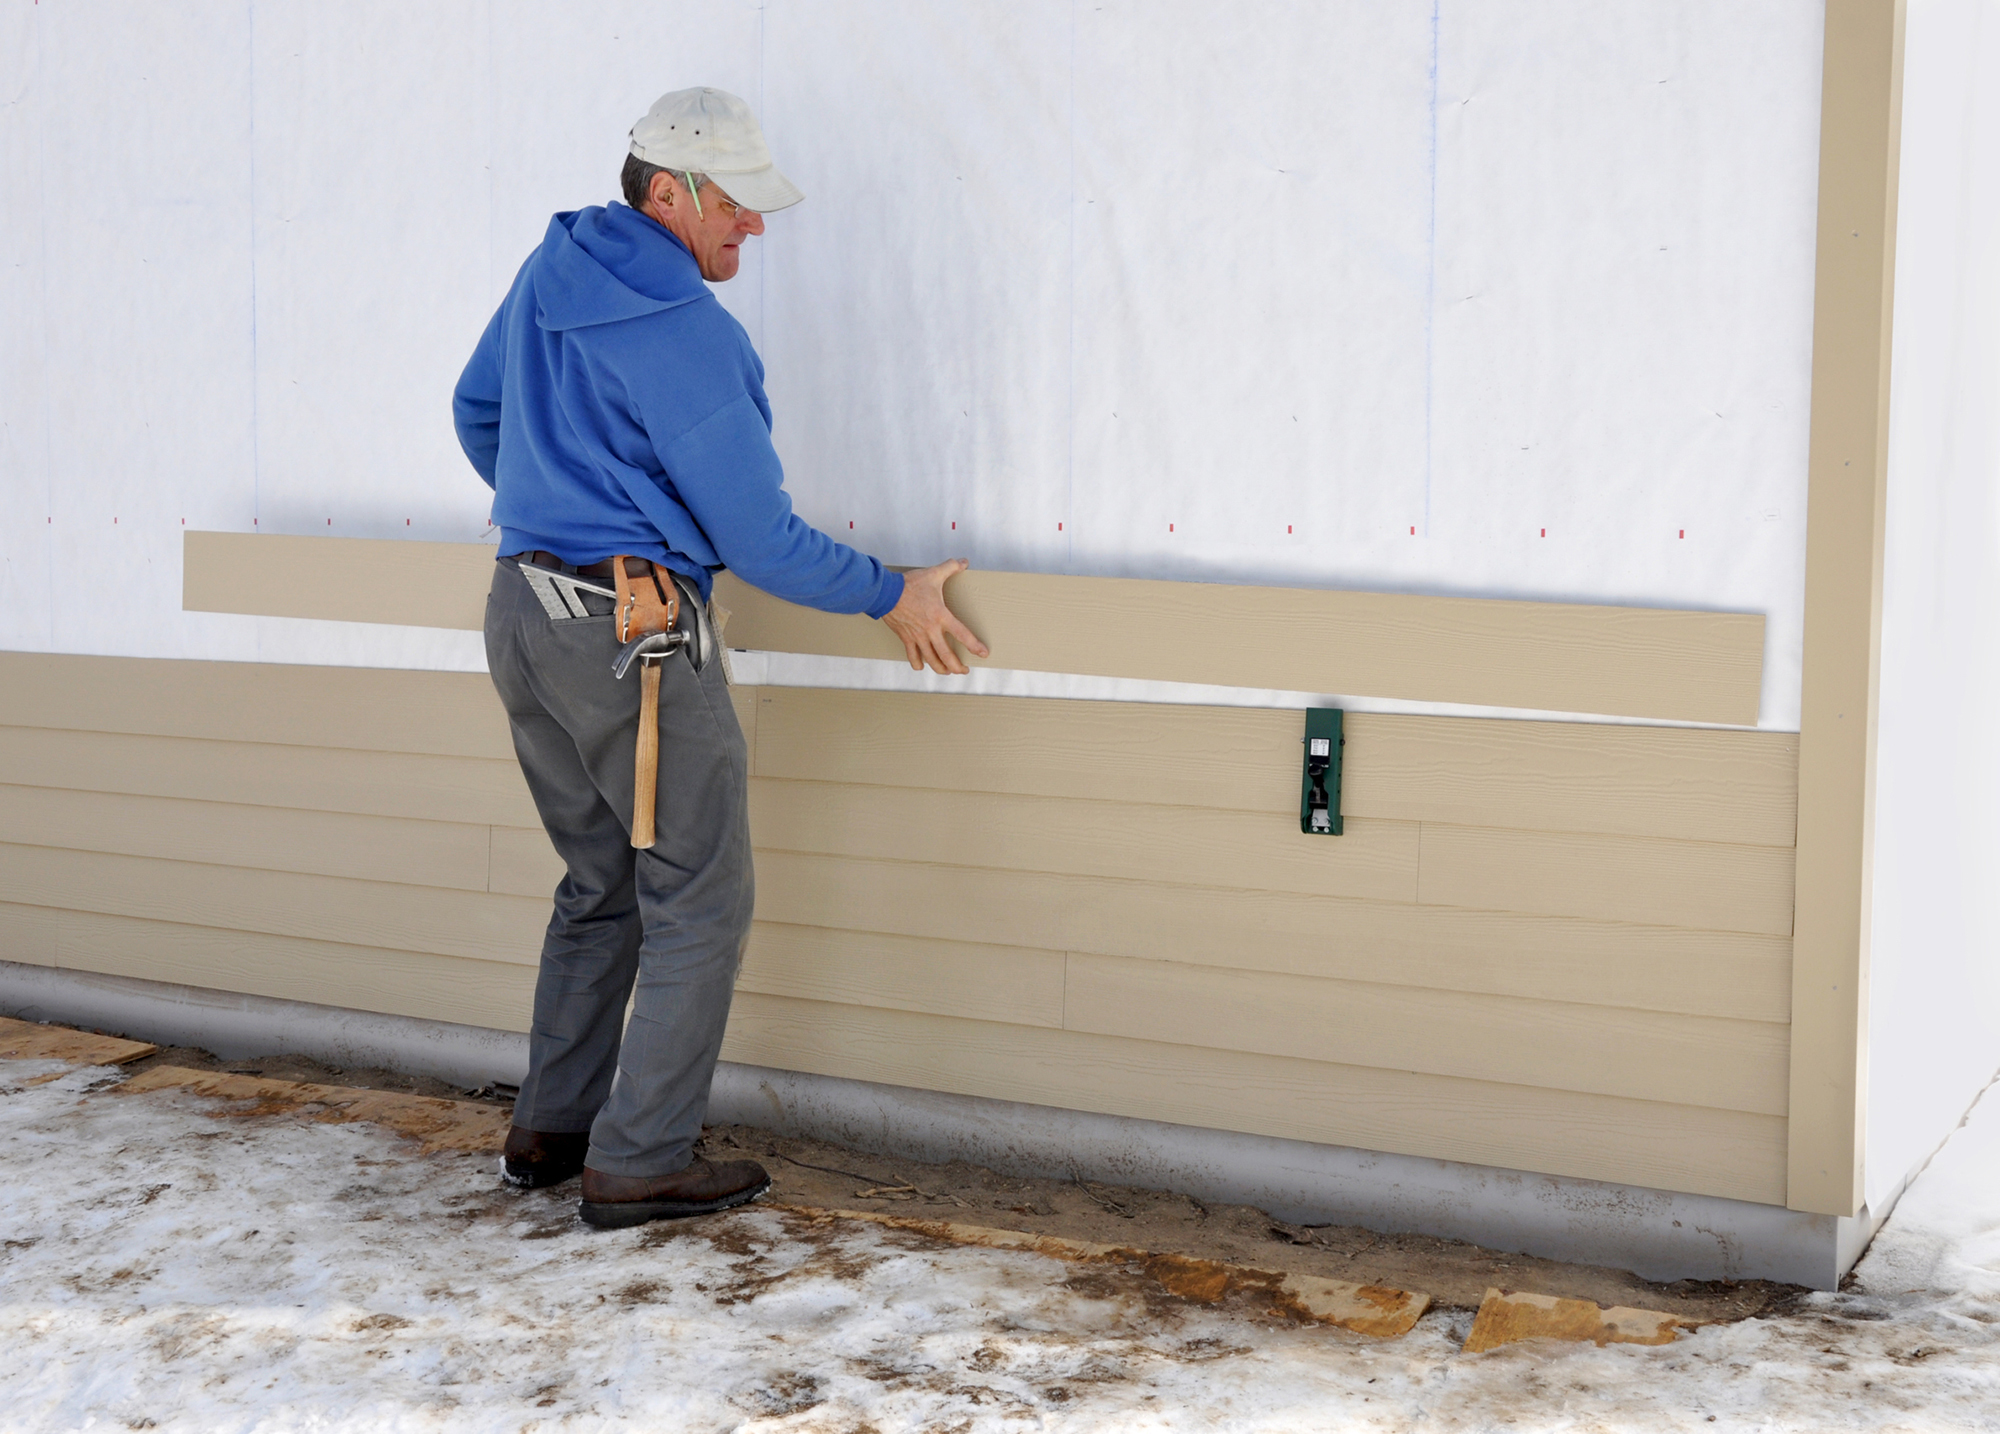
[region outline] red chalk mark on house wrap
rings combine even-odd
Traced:
[[[848,526],[849,526],[850,530],[854,529],[855,524],[851,519]]]
[[[1545,527],[1540,530],[1540,536],[1544,538],[1546,537],[1546,529]]]
[[[1685,538],[1685,530],[1683,529],[1678,530],[1678,536],[1681,540]]]
[[[1058,530],[1059,532],[1063,531],[1063,524],[1059,520],[1058,525]]]
[[[1169,529],[1170,533],[1174,532],[1176,526],[1172,523],[1169,523]]]
[[[1410,535],[1415,536],[1417,531],[1414,525],[1410,527]]]
[[[1293,530],[1292,525],[1287,525],[1287,531],[1288,535],[1292,534]]]

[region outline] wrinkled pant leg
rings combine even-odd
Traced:
[[[529,1070],[517,1097],[513,1121],[524,1128],[547,1133],[587,1132],[612,1088],[642,932],[628,828],[595,788],[569,727],[542,702],[535,659],[545,660],[547,617],[511,563],[498,563],[486,621],[489,667],[507,712],[521,769],[551,842],[566,865],[544,938],[531,1021]],[[609,618],[590,624],[599,645],[608,640]]]
[[[615,645],[609,616],[550,622],[510,560],[501,560],[487,610],[489,665],[515,727],[517,752],[551,838],[569,866],[545,945],[529,1076],[516,1111],[595,1112],[589,1165],[608,1174],[653,1176],[685,1168],[698,1136],[749,927],[754,896],[747,813],[747,752],[719,659],[698,675],[682,657],[661,666],[660,753],[655,846],[640,853],[629,847],[639,680],[609,675]],[[636,970],[632,1017],[619,1042],[618,1024]],[[634,927],[626,911],[637,911],[636,953],[629,968],[620,964]]]
[[[660,768],[654,847],[637,854],[635,881],[643,925],[633,1006],[612,1090],[592,1129],[590,1165],[610,1175],[655,1176],[685,1168],[700,1132],[751,919],[754,895],[747,808],[747,750],[718,660],[697,675],[684,659],[667,661],[662,672]],[[630,743],[612,759],[631,791]]]

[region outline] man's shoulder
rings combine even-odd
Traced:
[[[761,364],[742,324],[710,293],[668,309],[599,326],[594,337],[619,354],[650,365],[663,364],[672,369],[690,368],[741,374],[754,378],[761,376]]]

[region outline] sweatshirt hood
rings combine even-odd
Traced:
[[[544,330],[558,331],[623,321],[676,307],[710,295],[692,255],[678,239],[653,220],[619,203],[553,215],[540,249],[534,280],[537,325]]]

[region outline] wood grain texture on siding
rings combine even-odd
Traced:
[[[1764,618],[1757,615],[1037,574],[973,571],[952,580],[948,597],[954,609],[991,648],[992,659],[969,663],[1013,669],[1665,719],[1755,725],[1761,679]],[[723,575],[717,596],[731,611],[731,644],[764,650],[900,660],[900,644],[879,623],[797,607]]]
[[[759,922],[754,924],[737,989],[768,994],[1056,1028],[1062,1024],[1065,958],[1057,952]]]
[[[475,673],[0,652],[0,726],[58,729],[513,761],[515,755],[506,715],[487,675]],[[732,700],[749,736],[754,724],[755,688],[733,688]]]
[[[183,538],[183,610],[420,626],[477,631],[483,629],[486,596],[494,574],[497,549],[493,544],[354,539],[272,534],[247,534],[189,530]]]
[[[1302,712],[1286,710],[766,687],[759,696],[759,776],[823,781],[1153,803],[1283,815],[1297,813]],[[1350,816],[1566,831],[1600,832],[1790,846],[1796,823],[1796,738],[1793,734],[1349,713],[1343,771],[1343,810]]]
[[[763,851],[758,857],[759,915],[774,922],[1175,961],[1204,965],[1761,1021],[1785,1021],[1790,988],[1789,943],[1782,938],[1320,897],[1166,886],[1149,883]]]
[[[0,845],[0,901],[337,942],[341,944],[528,964],[537,963],[549,912],[548,901],[478,892],[17,845]]]
[[[522,826],[540,820],[515,759],[474,758],[42,728],[0,727],[0,784],[228,802],[281,809]]]
[[[1116,802],[753,778],[749,792],[753,839],[759,850],[782,850],[1150,880],[1158,883],[1291,891],[1413,902],[1417,896],[1418,824],[1351,817],[1339,842],[1305,838],[1292,820],[1239,812],[1153,805],[1135,799]]]
[[[1612,834],[1790,847],[1796,835],[1797,745],[1796,734],[1353,713],[1343,723],[1348,743],[1342,786],[1343,809],[1368,816],[1466,825]]]
[[[479,891],[487,890],[489,828],[479,825],[35,787],[0,786],[0,842],[260,869]]]
[[[1423,823],[1419,897],[1424,903],[1790,936],[1792,922],[1793,853],[1789,849],[1588,834],[1537,833]]]
[[[950,601],[995,652],[991,665],[1017,669],[1736,724],[1755,726],[1761,681],[1764,619],[1762,615],[973,571],[952,580]],[[189,532],[184,543],[184,604],[202,610],[479,628],[493,553],[482,545]],[[794,606],[721,574],[716,599],[731,611],[730,645],[774,651],[902,660],[900,644],[878,622]],[[1090,623],[1068,620],[1087,610]]]
[[[206,927],[89,912],[0,903],[0,959],[406,1016],[517,1031],[529,1028],[535,968],[512,963],[450,957],[216,927]]]
[[[1787,1045],[1784,1025],[1284,975],[1073,953],[1066,968],[1064,1028],[1230,1051],[1253,1052],[1782,1116],[1787,1096]]]
[[[556,887],[566,874],[566,867],[541,827],[496,827],[491,828],[488,889],[494,893],[551,899]]]
[[[486,674],[275,664],[0,652],[0,724],[6,725],[455,756],[509,759],[514,755],[505,714]]]
[[[961,1092],[1074,1109],[1078,1092],[1091,1092],[1090,1108],[1114,1114],[1771,1203],[1783,1196],[1784,1121],[1776,1117],[1253,1054],[1208,1051],[1167,1043],[814,1002],[747,992],[738,995],[723,1058],[922,1089]]]

